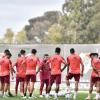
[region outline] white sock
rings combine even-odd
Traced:
[[[4,95],[7,95],[7,92],[4,92]]]
[[[98,98],[99,100],[100,98],[100,92]]]
[[[74,91],[74,96],[77,96],[77,91]]]
[[[70,86],[67,86],[67,91],[65,92],[70,93]]]
[[[46,97],[49,97],[49,93],[48,94],[47,92]]]
[[[4,95],[3,94],[2,90],[1,92],[0,90],[0,96]]]
[[[87,97],[90,98],[91,96],[90,92]]]
[[[96,99],[99,99],[99,95],[100,95],[99,93],[96,93]]]
[[[100,92],[99,94],[99,99],[100,97]]]
[[[24,96],[24,94],[22,93],[19,94],[22,96]]]
[[[58,95],[58,93],[54,93],[56,94],[53,96],[57,97]]]

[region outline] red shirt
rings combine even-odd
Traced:
[[[100,64],[100,59],[96,58],[95,57],[92,61],[92,66],[96,68],[96,69],[100,71]],[[93,77],[98,77],[98,75],[93,69],[92,74]],[[99,76],[100,74],[100,73],[99,71]]]
[[[3,76],[10,75],[10,72],[11,60],[8,60],[10,59],[3,57],[5,58],[0,59],[0,76]]]
[[[26,75],[36,75],[36,70],[37,64],[41,63],[40,62],[39,60],[36,56],[32,55],[28,55],[30,56],[27,56],[26,61]]]
[[[50,68],[49,64],[48,64],[43,60],[40,65],[40,80],[43,80],[50,79]]]
[[[20,77],[25,77],[26,70],[24,69],[26,68],[25,64],[23,64],[26,58],[24,57],[26,56],[20,56],[22,57],[18,57],[16,63],[15,64],[17,72],[17,74],[16,75]]]
[[[80,73],[80,65],[82,61],[80,56],[79,55],[74,53],[75,54],[71,54],[71,55],[67,57],[67,62],[69,65],[69,73],[78,74]]]
[[[50,62],[51,71],[51,75],[57,75],[61,74],[61,65],[62,63],[66,64],[65,60],[64,59],[61,55],[56,54],[52,56],[51,56],[48,61],[49,64]]]

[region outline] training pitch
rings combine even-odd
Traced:
[[[25,99],[24,99],[19,96],[16,97],[16,96],[12,97],[2,98],[0,98],[0,100],[26,100],[29,98]],[[79,93],[76,100],[85,100],[85,99],[87,95],[87,93]],[[33,98],[28,100],[48,100],[44,97],[45,98],[40,98],[39,95],[36,95],[37,98]],[[67,100],[63,95],[62,97],[58,97],[58,100]],[[54,100],[52,96],[51,98],[47,99],[50,100]],[[94,100],[92,98],[94,98],[94,95],[93,95],[91,99],[92,100]],[[74,99],[69,99],[72,100]]]

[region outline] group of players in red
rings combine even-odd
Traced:
[[[20,93],[23,98],[28,98],[26,97],[33,98],[34,84],[36,81],[36,76],[40,71],[40,97],[43,97],[43,93],[42,93],[44,85],[45,83],[46,85],[46,93],[45,97],[48,99],[50,95],[50,93],[53,83],[57,84],[56,85],[54,97],[55,100],[57,99],[60,86],[61,82],[61,74],[67,66],[66,78],[66,82],[67,86],[66,89],[66,93],[65,97],[70,100],[71,96],[70,83],[69,79],[70,81],[73,77],[75,80],[75,87],[74,92],[73,99],[76,99],[77,98],[78,86],[80,78],[81,77],[83,77],[84,71],[84,65],[80,56],[75,52],[74,48],[71,48],[70,50],[70,54],[67,58],[67,60],[65,60],[60,54],[61,50],[58,46],[55,50],[55,54],[51,56],[47,55],[49,54],[44,54],[43,58],[41,61],[36,55],[37,51],[36,49],[32,49],[30,54],[26,55],[26,54],[25,50],[21,50],[15,63],[12,63],[12,61],[10,59],[12,55],[11,54],[9,50],[5,50],[3,54],[0,54],[0,97],[6,97],[7,95],[7,91],[10,95],[10,74],[13,78],[14,73],[16,73],[16,82],[15,93],[17,96],[18,89],[18,85],[20,82]],[[91,59],[92,72],[91,76],[89,93],[86,99],[89,100],[91,99],[91,96],[93,89],[94,84],[96,87],[96,93],[95,100],[100,100],[100,60],[97,53],[92,53],[89,55]],[[15,69],[14,67],[16,67],[16,71]],[[29,92],[29,94],[26,93]],[[63,67],[62,65],[63,63]]]

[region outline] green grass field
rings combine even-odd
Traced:
[[[4,98],[0,98],[0,100],[27,100],[29,98],[25,99],[24,99],[19,96],[17,97],[12,97]],[[85,100],[85,99],[87,95],[86,93],[79,93],[77,99],[75,100]],[[37,98],[33,98],[30,100],[46,100],[48,99],[42,98],[40,98],[37,94]],[[58,97],[58,100],[66,100],[66,98],[64,97]],[[53,97],[52,97],[48,100],[53,100]],[[92,98],[95,96],[93,94],[93,97]],[[73,100],[72,98],[71,100]],[[91,100],[92,100],[93,99],[91,99]]]

